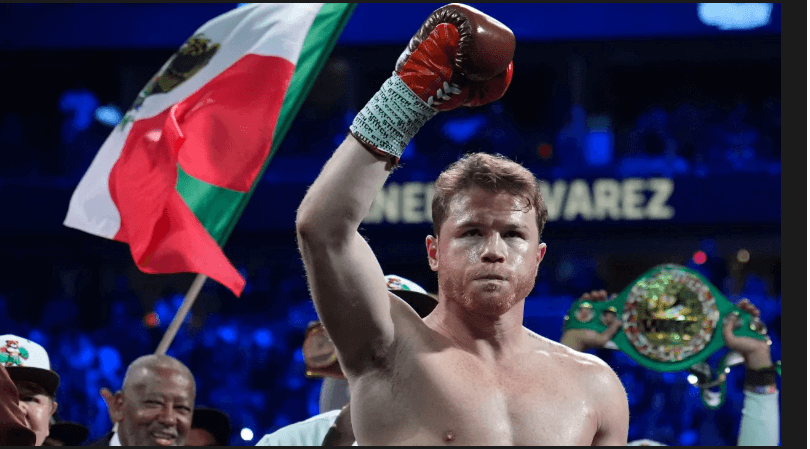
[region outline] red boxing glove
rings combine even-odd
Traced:
[[[462,4],[450,4],[435,11],[427,19],[398,60],[395,72],[415,94],[431,106],[440,111],[450,110],[460,106],[476,107],[498,99],[505,94],[512,77],[515,42],[514,34],[505,25],[475,9]]]
[[[352,135],[368,149],[377,154],[392,156],[395,165],[404,149],[425,122],[437,113],[461,106],[476,107],[501,98],[510,84],[512,76],[512,60],[515,48],[515,37],[511,30],[496,20],[467,5],[450,4],[433,12],[414,36],[398,60],[394,73],[355,118],[350,128]]]

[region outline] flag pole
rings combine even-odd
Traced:
[[[202,286],[207,278],[205,274],[198,274],[194,280],[181,305],[174,317],[170,325],[158,346],[155,354],[165,355],[176,334],[196,299],[200,291]]]

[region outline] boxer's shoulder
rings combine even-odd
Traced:
[[[575,350],[557,342],[538,336],[542,341],[542,349],[536,349],[535,366],[544,368],[543,374],[556,378],[556,384],[570,392],[577,392],[583,394],[592,410],[602,415],[615,404],[616,396],[625,394],[622,385],[616,374],[608,364],[597,356]]]
[[[557,367],[560,371],[582,374],[596,374],[604,372],[605,369],[613,371],[602,359],[593,355],[572,349],[567,346],[547,338],[541,336],[527,329],[524,330],[529,336],[529,352],[535,356],[532,359],[534,363],[541,363]]]

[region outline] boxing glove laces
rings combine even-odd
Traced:
[[[512,79],[515,38],[511,30],[495,19],[467,5],[449,4],[433,12],[413,37],[397,61],[393,74],[358,114],[350,127],[350,133],[370,151],[390,158],[396,166],[404,149],[422,126],[437,113],[461,107],[477,107],[496,100],[504,95]]]

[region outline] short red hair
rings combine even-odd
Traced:
[[[539,182],[535,176],[526,168],[502,155],[493,155],[485,153],[472,153],[466,155],[446,168],[439,176],[434,185],[434,195],[432,201],[432,214],[434,234],[438,238],[440,228],[447,216],[449,206],[454,196],[463,190],[473,187],[478,187],[495,192],[504,192],[526,199],[526,209],[533,208],[535,212],[539,238],[541,235],[548,217],[548,211],[541,194]]]

